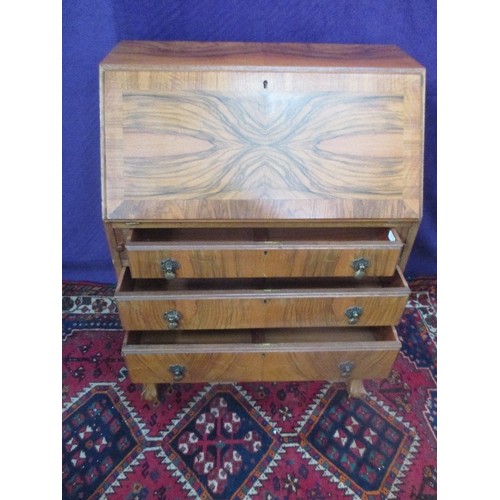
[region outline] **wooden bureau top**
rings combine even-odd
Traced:
[[[277,70],[281,68],[289,70],[296,68],[312,70],[333,70],[342,68],[380,70],[390,69],[421,72],[425,69],[416,61],[394,45],[334,44],[221,42],[139,41],[121,41],[101,63],[101,70],[135,69],[172,69],[189,66],[196,70],[231,69],[259,67]]]

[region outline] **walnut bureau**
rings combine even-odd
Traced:
[[[403,274],[422,216],[425,68],[395,46],[349,45],[123,41],[100,63],[100,75],[103,220],[117,277],[116,298],[125,338],[122,350],[132,382],[142,384],[145,399],[156,399],[157,384],[179,382],[273,381],[326,379],[346,381],[352,396],[363,393],[362,379],[387,377],[400,347],[396,330],[410,292]]]

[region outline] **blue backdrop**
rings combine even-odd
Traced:
[[[63,279],[115,283],[115,277],[101,220],[98,64],[119,40],[183,40],[396,44],[427,68],[424,207],[424,217],[406,273],[409,277],[436,276],[436,117],[437,113],[436,44],[436,0],[138,0],[64,0],[62,14],[63,69],[62,133],[63,182],[62,231]]]

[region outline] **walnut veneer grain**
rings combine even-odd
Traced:
[[[159,67],[158,59],[153,69],[117,70],[109,64],[103,66],[101,80],[103,119],[105,217],[110,219],[183,220],[268,220],[396,218],[419,219],[421,215],[421,178],[424,70],[409,64],[390,71],[384,66],[364,67],[362,72],[342,71],[335,65],[336,57],[346,63],[349,48],[342,58],[337,47],[336,54],[320,72],[288,71],[285,65],[271,71],[264,65],[260,70],[242,71],[239,64],[224,70],[209,71],[214,59],[207,58],[203,66],[186,67],[182,72],[167,56]],[[389,56],[381,48],[380,58],[372,57],[376,64]],[[141,47],[161,54],[156,45]],[[174,60],[182,65],[181,51]],[[314,46],[302,49],[312,55]],[[165,51],[172,53],[173,48],[165,44]],[[123,64],[126,56],[124,51],[119,57]],[[369,52],[374,56],[377,49],[371,48]]]

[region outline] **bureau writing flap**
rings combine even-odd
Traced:
[[[419,219],[421,215],[422,171],[423,71],[385,68],[360,72],[358,68],[323,68],[319,71],[278,68],[212,70],[208,64],[204,69],[178,66],[152,69],[123,66],[119,69],[109,68],[102,71],[103,197],[105,219],[115,219],[195,221],[202,220],[389,219]]]

